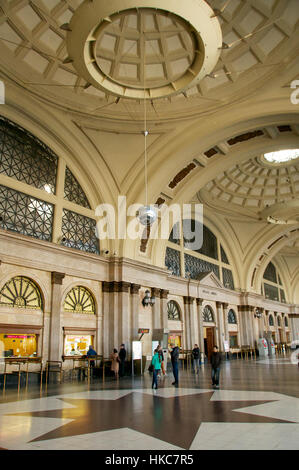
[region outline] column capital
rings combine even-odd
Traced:
[[[161,298],[160,297],[160,289],[155,287],[152,287],[151,290],[151,295],[157,297]]]
[[[103,281],[102,284],[102,291],[106,293],[112,292],[111,291],[111,285],[112,283],[108,281]]]
[[[61,285],[63,284],[63,280],[65,276],[65,273],[53,272],[51,273],[52,283],[53,284]]]
[[[118,283],[119,285],[119,292],[128,293],[130,290],[130,286],[132,285],[128,282],[122,281]]]
[[[130,287],[131,291],[131,294],[138,294],[141,287],[141,285],[136,285],[138,284],[131,283]]]
[[[204,299],[202,298],[196,298],[196,302],[198,306],[202,306]]]
[[[194,297],[186,296],[184,296],[184,304],[192,304],[195,299]]]
[[[248,305],[238,305],[238,310],[242,312],[252,312],[255,308],[254,306]]]
[[[161,289],[160,292],[160,298],[162,299],[166,299],[168,298],[169,290]]]

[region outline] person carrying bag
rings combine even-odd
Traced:
[[[157,348],[154,352],[154,355],[152,360],[153,372],[153,376],[152,387],[153,389],[157,389],[158,387],[158,379],[157,381],[159,371],[161,370],[161,359]]]

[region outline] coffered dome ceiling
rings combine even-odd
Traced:
[[[260,155],[233,166],[226,171],[218,174],[216,178],[208,183],[198,194],[199,198],[205,200],[210,199],[221,206],[228,204],[231,211],[243,208],[247,210],[248,215],[253,214],[271,223],[282,224],[296,224],[299,220],[299,158],[288,164],[277,165],[266,163],[262,155]]]
[[[168,0],[163,2],[163,11],[149,8],[133,9],[131,0],[125,4],[129,10],[113,13],[116,5],[124,5],[117,0],[109,2],[95,2],[76,0],[2,0],[0,11],[0,65],[4,75],[42,99],[78,112],[117,118],[141,117],[143,112],[141,100],[144,95],[143,88],[146,83],[146,97],[154,101],[148,112],[156,118],[180,117],[215,109],[248,96],[266,84],[273,84],[273,76],[278,82],[278,86],[287,85],[277,71],[283,71],[297,59],[299,39],[295,32],[298,19],[298,0],[232,0],[228,2],[213,0],[184,1]],[[204,23],[212,22],[213,39],[204,30],[204,24],[192,24],[192,8],[204,5]],[[89,24],[87,8],[103,7],[103,17],[97,17]],[[90,35],[81,42],[82,51],[77,47],[84,29],[91,26]],[[211,6],[217,16],[208,16]],[[111,9],[111,15],[105,17],[105,8]],[[151,6],[153,2],[144,0],[141,4]],[[82,59],[82,54],[87,65],[84,70]],[[76,11],[80,12],[79,25]],[[103,78],[99,80],[99,70]]]

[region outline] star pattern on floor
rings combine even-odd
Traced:
[[[206,392],[198,394],[165,397],[132,391],[124,396],[112,400],[67,398],[59,398],[60,401],[67,404],[68,408],[9,414],[17,416],[27,416],[45,418],[53,418],[68,419],[67,423],[30,441],[33,442],[61,438],[124,428],[128,428],[185,449],[189,449],[199,428],[202,423],[290,423],[290,421],[252,414],[248,408],[273,402],[277,400],[251,400],[211,401],[214,392]],[[241,410],[247,407],[246,411]]]

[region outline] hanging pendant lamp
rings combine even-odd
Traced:
[[[144,58],[143,65],[144,87],[144,129],[143,133],[144,137],[144,169],[145,191],[145,205],[140,207],[137,213],[137,217],[139,221],[142,225],[147,226],[152,225],[156,221],[157,217],[157,212],[155,207],[148,204],[148,189],[147,166],[147,136],[149,135],[149,131],[147,129],[146,109],[145,72],[145,40],[144,43],[144,52],[143,56]]]

